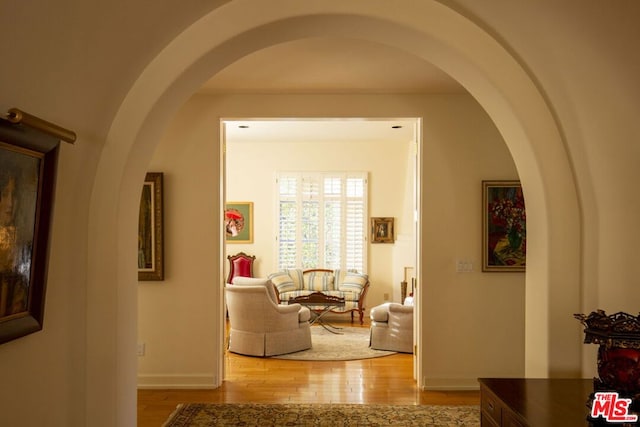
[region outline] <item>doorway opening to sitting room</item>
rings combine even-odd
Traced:
[[[353,327],[369,328],[370,309],[387,302],[403,303],[411,294],[418,270],[419,226],[420,118],[319,118],[289,119],[235,118],[221,120],[223,198],[225,238],[222,270],[228,282],[233,264],[229,258],[243,253],[251,257],[251,268],[244,271],[262,279],[285,269],[344,271],[350,270],[365,275],[369,281],[364,302],[363,326],[361,325],[357,302],[334,310],[325,316],[329,323],[349,327],[353,315]],[[416,364],[413,357],[402,359],[411,365],[416,379]],[[413,344],[415,327],[409,329],[409,342]],[[337,285],[324,283],[324,289],[333,290]]]

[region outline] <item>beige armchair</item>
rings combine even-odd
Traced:
[[[413,353],[413,306],[409,306],[396,303],[385,303],[373,308],[370,313],[371,323],[371,330],[370,347],[374,349],[409,353]]]
[[[258,356],[270,356],[295,352],[311,348],[311,337],[309,321],[310,317],[310,310],[298,304],[286,305],[278,305],[273,284],[266,278],[257,278],[235,277],[231,285],[226,285],[225,292],[230,324],[229,351],[245,355]]]

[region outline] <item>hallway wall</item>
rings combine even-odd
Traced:
[[[215,232],[220,226],[213,221],[214,198],[220,172],[216,165],[215,154],[219,149],[219,119],[228,117],[422,117],[424,125],[423,158],[423,258],[424,268],[422,290],[428,295],[424,307],[425,354],[428,384],[433,387],[477,388],[476,378],[483,376],[520,376],[524,374],[524,273],[482,273],[481,268],[481,180],[486,179],[518,179],[517,173],[508,150],[493,124],[477,103],[469,95],[289,96],[267,95],[212,96],[195,94],[171,123],[154,154],[149,171],[163,171],[165,175],[167,274],[163,283],[141,283],[138,288],[138,338],[147,345],[147,354],[139,359],[139,384],[146,387],[212,386],[215,378],[212,361],[216,358],[211,341],[215,305],[207,296],[222,284],[210,267],[221,260],[214,259]],[[244,151],[249,143],[241,143],[236,147],[228,147],[229,166],[236,165],[226,176],[237,185],[228,184],[230,197],[245,201],[252,191],[258,191],[254,214],[272,209],[273,171],[284,164],[301,164],[301,157],[291,163],[291,152],[283,158],[275,153],[253,155]],[[392,282],[392,245],[370,245],[370,274],[372,285],[367,301],[367,309],[382,303],[385,292],[392,295],[397,284]],[[379,217],[391,199],[378,191],[380,176],[380,156],[365,153],[364,146],[357,157],[349,154],[349,163],[364,171],[374,159],[379,166],[370,170],[370,215]],[[268,274],[275,257],[263,252],[273,247],[273,242],[263,235],[262,218],[256,221],[255,242],[250,245],[230,245],[259,255],[258,274]],[[321,154],[313,154],[312,144],[300,142],[307,166],[324,168]],[[383,155],[390,167],[396,164],[405,167],[406,151]],[[463,257],[474,261],[474,272],[456,273],[456,260]],[[238,168],[238,156],[246,161],[247,169]],[[341,146],[340,153],[350,153],[351,149]],[[256,161],[269,163],[263,167],[253,165]],[[184,349],[179,355],[174,348]],[[490,332],[500,328],[501,334]],[[475,357],[464,361],[470,353]]]

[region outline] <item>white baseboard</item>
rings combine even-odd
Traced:
[[[477,378],[428,378],[424,377],[423,382],[422,391],[458,391],[479,390],[479,383]]]
[[[216,376],[211,374],[187,374],[179,375],[170,374],[166,375],[138,375],[137,379],[138,389],[212,389],[217,388]]]

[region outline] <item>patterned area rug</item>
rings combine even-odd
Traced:
[[[480,425],[480,406],[401,405],[324,404],[315,405],[309,404],[214,404],[194,403],[179,406],[163,427],[244,426],[274,427],[279,426],[327,427],[368,426],[395,426],[400,427],[409,426],[434,427],[455,426],[476,427]]]
[[[272,356],[272,358],[291,360],[325,361],[342,360],[354,360],[381,357],[396,353],[391,351],[374,350],[369,347],[370,332],[368,328],[346,327],[338,330],[343,334],[334,334],[326,330],[320,326],[315,325],[311,327],[312,339],[312,348],[307,350],[297,352],[283,355]]]

